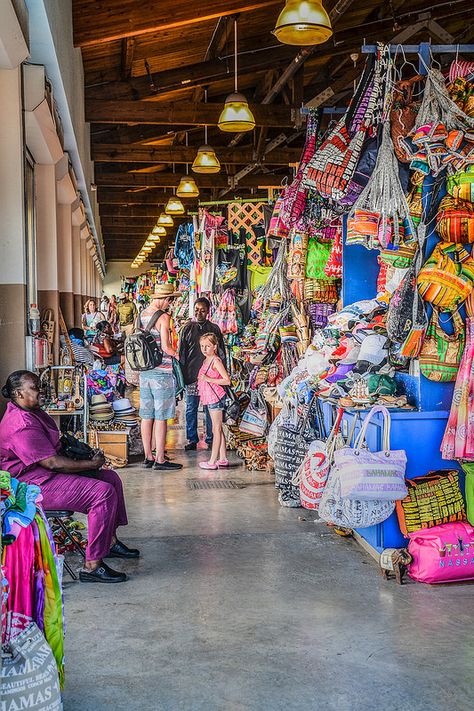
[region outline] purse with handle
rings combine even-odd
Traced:
[[[364,501],[376,500],[393,501],[405,498],[407,494],[407,489],[405,484],[406,454],[404,450],[390,450],[390,431],[391,423],[390,414],[386,407],[376,405],[370,411],[365,418],[353,448],[348,447],[338,450],[334,453],[334,460],[340,481],[340,492],[342,498]],[[382,451],[373,452],[368,449],[365,438],[369,424],[376,413],[381,413],[383,417]]]
[[[438,310],[433,306],[433,312],[428,326],[419,357],[420,370],[424,377],[435,382],[448,382],[456,380],[465,344],[465,334],[463,321],[457,310],[452,313],[454,330],[453,334],[447,334],[440,325],[440,315]]]
[[[397,515],[401,531],[405,536],[412,532],[446,523],[465,520],[466,516],[464,501],[459,485],[459,472],[455,470],[440,470],[431,472],[425,476],[417,477],[406,482],[408,491],[407,495],[403,500],[397,501]]]

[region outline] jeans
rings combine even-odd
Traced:
[[[192,443],[196,443],[199,441],[198,428],[198,412],[200,401],[199,395],[192,395],[186,394],[186,434],[188,442]],[[206,443],[209,444],[212,442],[212,423],[207,406],[205,406],[204,410],[206,418]]]

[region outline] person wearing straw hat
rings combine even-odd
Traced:
[[[167,420],[175,418],[176,408],[176,385],[173,373],[173,364],[172,359],[177,357],[177,353],[172,345],[170,335],[170,316],[167,311],[172,300],[181,294],[176,292],[171,284],[156,284],[154,291],[151,295],[150,305],[141,312],[138,318],[138,325],[145,329],[158,311],[159,317],[150,330],[163,354],[162,364],[151,370],[140,372],[140,403],[141,433],[145,456],[144,467],[159,470],[177,470],[182,468],[182,464],[168,461],[165,455],[165,448],[167,432]],[[155,459],[152,455],[153,441],[153,431],[155,435]]]

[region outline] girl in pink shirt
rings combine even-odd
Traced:
[[[198,375],[198,390],[202,404],[208,407],[212,423],[213,439],[211,454],[209,462],[200,462],[200,468],[214,470],[220,467],[226,467],[230,464],[227,459],[225,436],[223,430],[223,412],[225,408],[226,393],[223,387],[230,385],[230,378],[222,361],[217,355],[218,347],[218,341],[216,335],[212,333],[207,333],[200,338],[200,346],[205,359]]]

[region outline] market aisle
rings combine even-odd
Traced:
[[[279,508],[273,487],[264,474],[248,475],[239,465],[231,473],[250,482],[246,489],[227,491],[188,491],[185,479],[201,475],[194,465],[203,452],[185,458],[186,468],[177,474],[158,474],[133,466],[123,471],[131,522],[124,540],[142,549],[142,560],[125,566],[132,579],[124,585],[102,586],[66,583],[67,651],[65,711],[192,711],[269,711],[297,709],[360,711],[403,709],[416,711],[472,708],[472,620],[474,616],[474,597],[470,585],[447,588],[384,582],[367,556],[355,544],[334,535],[304,511]]]

